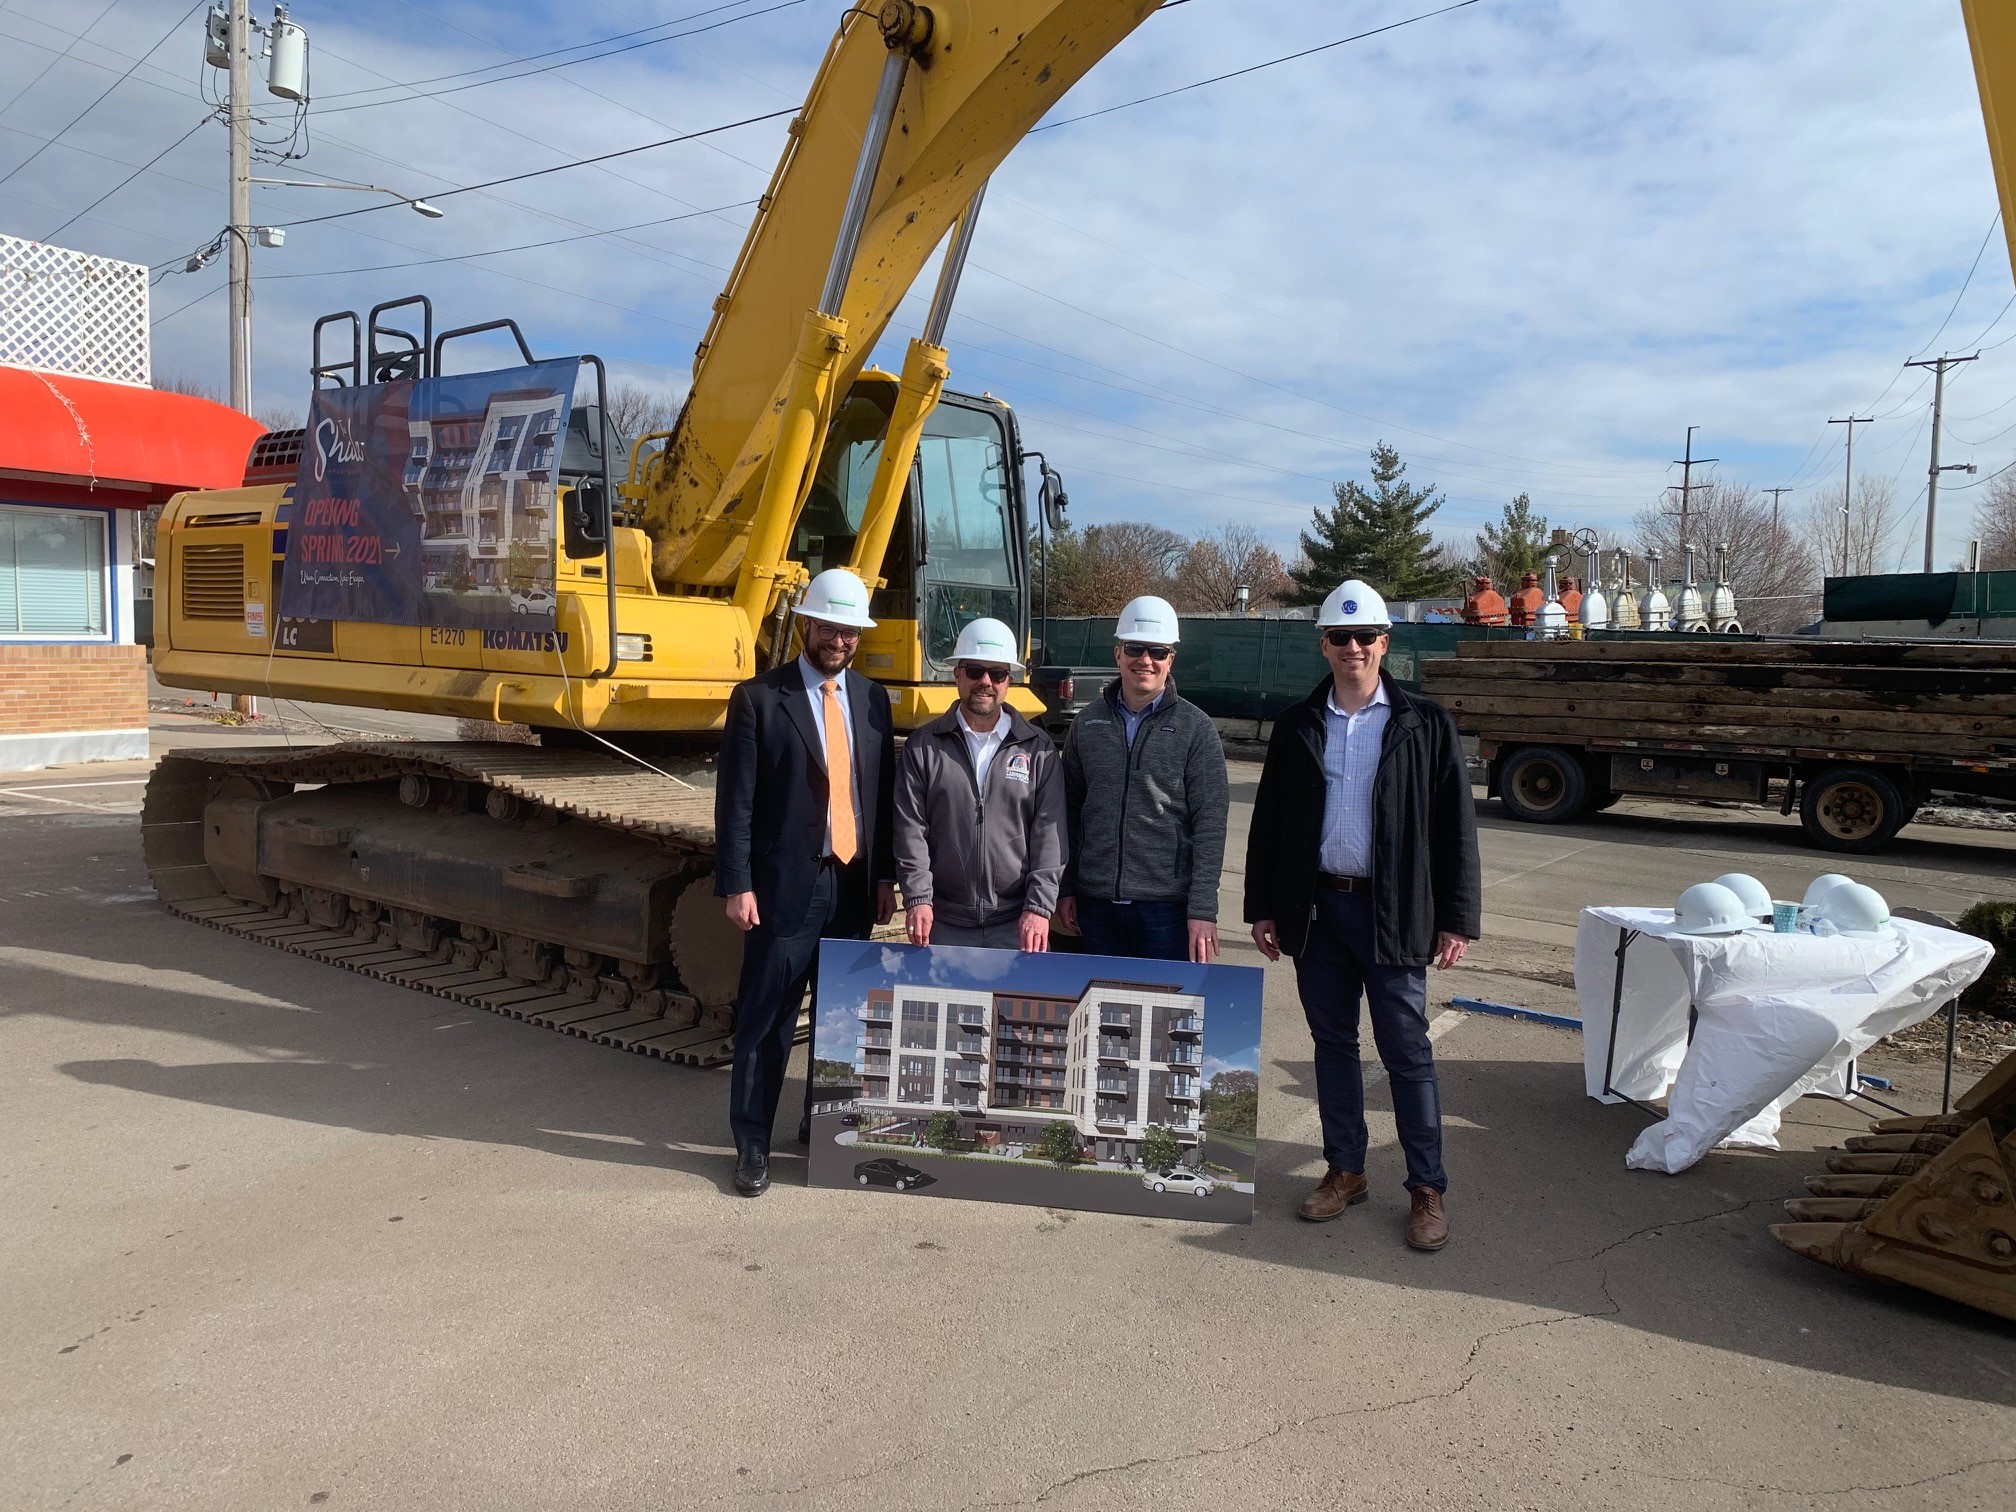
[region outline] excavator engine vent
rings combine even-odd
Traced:
[[[179,552],[181,572],[181,608],[184,616],[193,619],[239,620],[244,615],[244,548],[238,543],[184,545]]]

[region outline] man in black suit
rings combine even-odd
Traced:
[[[866,938],[872,925],[894,917],[896,873],[892,833],[894,739],[889,696],[881,686],[849,669],[863,629],[873,628],[864,583],[846,569],[831,569],[814,577],[796,611],[802,642],[799,658],[740,684],[730,697],[718,769],[716,889],[731,921],[746,934],[738,994],[730,1118],[737,1152],[736,1190],[753,1198],[768,1189],[771,1134],[802,1003],[823,937]],[[808,1140],[811,1092],[809,1075],[800,1143]]]

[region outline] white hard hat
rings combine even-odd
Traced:
[[[1006,624],[994,618],[982,617],[969,622],[960,632],[952,654],[952,660],[981,662],[991,665],[1005,663],[1018,672],[1025,668],[1017,653],[1019,648],[1013,632]]]
[[[1681,894],[1675,907],[1675,924],[1679,931],[1692,934],[1717,935],[1737,932],[1749,927],[1751,920],[1738,894],[1725,886],[1713,882],[1693,885]]]
[[[1319,628],[1349,627],[1390,628],[1391,621],[1383,596],[1361,580],[1353,579],[1343,583],[1326,597],[1319,610],[1316,621]]]
[[[1816,907],[1825,895],[1837,886],[1852,882],[1852,879],[1842,874],[1823,874],[1815,879],[1806,889],[1802,901],[1804,907]]]
[[[1888,932],[1890,914],[1886,900],[1874,889],[1865,885],[1847,882],[1829,889],[1819,904],[1818,913],[1841,934],[1866,936]]]
[[[1738,896],[1748,914],[1760,918],[1770,918],[1773,913],[1773,901],[1768,891],[1758,879],[1743,873],[1728,873],[1714,879],[1715,884],[1727,888]]]
[[[1152,595],[1143,595],[1129,602],[1118,617],[1115,633],[1115,641],[1130,641],[1174,646],[1180,640],[1177,613],[1165,599]]]
[[[844,568],[833,568],[821,572],[812,579],[801,602],[796,607],[796,615],[840,626],[863,629],[875,628],[876,622],[868,615],[869,593],[859,576]]]

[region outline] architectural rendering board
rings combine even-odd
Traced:
[[[944,1196],[1225,1223],[1250,1223],[1253,1210],[1262,973],[1258,969],[1057,953],[1048,954],[828,940],[821,944],[813,1053],[812,1185],[857,1187],[905,1196]]]

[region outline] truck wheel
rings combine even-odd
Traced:
[[[1824,848],[1847,853],[1871,853],[1886,845],[1908,819],[1911,807],[1895,782],[1875,767],[1850,765],[1826,768],[1805,782],[1801,800],[1802,825],[1811,841]]]
[[[1529,746],[1520,748],[1502,762],[1498,785],[1502,801],[1513,816],[1523,821],[1537,823],[1561,823],[1573,819],[1585,809],[1589,796],[1589,784],[1583,764],[1573,753],[1555,746]]]

